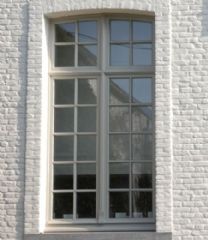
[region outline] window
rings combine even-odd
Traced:
[[[50,73],[51,77],[51,104],[52,108],[51,115],[52,120],[50,165],[51,172],[50,183],[50,200],[49,221],[53,223],[86,224],[127,224],[154,223],[154,136],[154,106],[153,101],[154,91],[153,20],[146,18],[122,18],[115,16],[102,16],[98,18],[80,18],[76,20],[69,20],[57,21],[52,24],[53,41]]]

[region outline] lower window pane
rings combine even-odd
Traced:
[[[96,216],[96,193],[94,192],[90,193],[77,193],[77,218],[95,218]]]
[[[115,135],[111,134],[109,138],[109,160],[127,160],[127,162],[130,158],[129,143],[129,135],[127,134],[123,135],[119,134],[120,135]]]
[[[128,132],[129,130],[130,123],[129,118],[129,107],[110,107],[109,112],[109,127],[111,132]]]
[[[151,131],[152,129],[152,108],[150,107],[132,107],[132,129],[134,132],[138,132]]]
[[[72,136],[55,136],[54,139],[54,161],[73,161],[73,153],[74,141],[74,137]]]
[[[115,163],[110,164],[110,188],[129,188],[129,164],[127,163]]]
[[[90,164],[78,164],[77,167],[77,188],[80,189],[95,189],[96,187],[96,164],[92,164],[88,163]]]
[[[54,128],[55,132],[73,132],[74,130],[74,109],[72,108],[55,108]]]
[[[153,217],[152,208],[152,192],[133,192],[132,195],[132,216],[135,218],[149,218]]]
[[[92,135],[81,135],[77,137],[77,160],[79,161],[90,160],[96,160],[96,136]]]
[[[96,108],[94,107],[79,107],[78,110],[78,132],[96,132]]]
[[[140,163],[134,163],[136,164],[132,164],[132,184],[133,188],[151,188],[152,186],[152,164],[150,163],[146,164]]]
[[[56,220],[57,218],[72,219],[73,217],[73,193],[54,193],[54,201],[53,212],[53,216]]]
[[[62,165],[54,165],[54,189],[73,189],[73,167],[72,163],[71,165],[60,164]]]
[[[153,156],[151,155],[153,154],[152,147],[152,140],[153,142],[152,136],[151,134],[147,134],[145,135],[141,134],[135,135],[137,134],[133,135],[132,136],[132,146],[133,160],[152,160]]]
[[[109,217],[112,218],[128,218],[129,216],[129,192],[111,192],[110,195],[110,200],[109,207],[110,205],[109,213]]]

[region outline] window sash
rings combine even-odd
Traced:
[[[116,219],[108,218],[109,206],[109,179],[108,162],[110,162],[108,158],[108,125],[109,127],[108,118],[108,109],[109,107],[108,102],[109,78],[112,77],[126,76],[131,77],[151,77],[153,85],[154,85],[154,66],[131,66],[129,67],[109,66],[109,58],[107,52],[109,53],[109,34],[108,29],[109,21],[114,18],[100,17],[102,18],[89,18],[97,21],[99,30],[98,37],[98,57],[97,59],[98,63],[96,67],[54,67],[51,64],[49,74],[52,80],[58,78],[62,79],[67,78],[82,78],[82,76],[88,76],[93,78],[97,77],[99,79],[97,103],[98,109],[97,125],[99,144],[97,144],[97,154],[99,155],[97,163],[97,170],[96,174],[97,180],[97,211],[96,219],[76,219],[72,220],[66,219],[53,219],[51,214],[52,204],[52,198],[49,196],[50,207],[49,208],[48,222],[51,223],[61,224],[66,222],[71,224],[96,223],[153,223],[155,218],[154,187],[154,161],[150,161],[152,164],[152,189],[146,189],[148,191],[152,191],[152,196],[153,202],[152,206],[153,210],[153,218],[142,218]],[[52,62],[54,62],[54,47],[52,47]],[[51,112],[51,121],[53,124],[53,108]],[[152,128],[153,140],[154,138],[154,127]],[[154,110],[154,98],[153,97],[152,106]],[[54,27],[52,27],[53,37],[54,35]],[[154,50],[154,42],[152,39],[152,45]],[[52,188],[52,182],[50,192],[54,192]],[[152,120],[154,126],[154,118],[154,116]],[[88,20],[88,18],[84,18],[84,20]],[[70,105],[67,107],[71,107],[74,105]],[[54,135],[58,135],[58,133],[54,133]],[[70,133],[66,133],[66,135],[70,135]],[[53,147],[51,143],[51,150]],[[119,19],[116,16],[115,19]],[[138,18],[136,19],[140,20],[142,19]],[[149,21],[153,23],[149,18]],[[101,39],[105,39],[102,42]],[[55,89],[51,87],[53,91]],[[145,189],[141,189],[142,192]],[[132,19],[135,20],[134,16]]]

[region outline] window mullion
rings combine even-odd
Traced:
[[[74,104],[75,102],[74,111],[74,133],[75,131],[74,138],[74,171],[74,184],[73,189],[74,187],[73,196],[73,202],[74,200],[73,209],[73,219],[76,220],[77,216],[77,190],[76,192],[77,186],[77,133],[77,122],[78,116],[77,111],[78,93],[78,81],[79,80],[75,79],[75,99]]]
[[[100,173],[99,184],[100,182],[99,189],[99,208],[98,221],[101,222],[105,222],[107,217],[107,182],[106,180],[108,176],[107,173],[107,161],[108,157],[107,144],[107,122],[108,116],[107,111],[108,107],[107,98],[107,92],[108,90],[106,84],[107,83],[105,73],[107,59],[106,46],[106,25],[105,20],[106,19],[102,18],[100,24],[101,22],[101,28],[100,37],[101,35],[100,44],[100,48],[101,46],[100,52],[101,60],[100,58],[101,68],[101,77],[99,86],[100,102],[100,107],[99,111],[100,115],[100,156],[99,163]]]

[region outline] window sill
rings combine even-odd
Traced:
[[[145,231],[143,232],[150,231],[155,231],[155,224],[153,223],[132,223],[128,224],[124,223],[120,223],[114,224],[116,223],[96,224],[80,224],[74,225],[70,224],[65,224],[61,223],[63,224],[51,224],[47,225],[45,229],[45,233],[54,233],[73,232],[113,232],[120,231],[118,232],[139,231]]]
[[[110,240],[114,239],[115,240],[125,240],[129,239],[134,240],[169,240],[173,239],[171,233],[166,233],[146,232],[138,232],[134,231],[135,232],[95,232],[91,232],[85,233],[87,232],[79,233],[65,233],[35,234],[29,234],[25,235],[25,240],[58,240],[56,239],[63,240]]]

